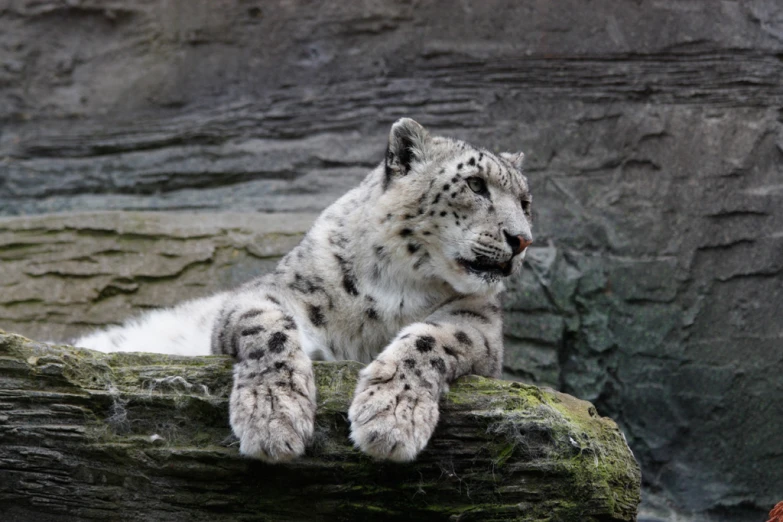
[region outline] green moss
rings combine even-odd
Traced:
[[[498,453],[497,451],[497,456],[494,462],[497,467],[502,467],[514,453],[515,444],[509,444],[502,447]]]
[[[638,467],[613,421],[596,416],[594,407],[588,403],[560,393],[522,384],[471,377],[457,381],[446,399],[448,404],[458,410],[481,408],[486,411],[487,433],[494,436],[494,443],[486,445],[496,469],[501,469],[509,463],[545,459],[560,477],[557,486],[562,496],[578,499],[573,506],[560,505],[561,517],[552,519],[573,520],[577,513],[584,515],[584,502],[598,495],[609,512],[616,512],[615,496],[626,496],[621,503],[625,509],[638,503],[639,474]]]
[[[524,410],[541,403],[543,399],[542,391],[534,386],[513,382],[503,381],[476,376],[468,376],[460,379],[453,384],[446,400],[455,405],[476,405],[496,407],[505,410]]]
[[[358,381],[358,373],[364,365],[357,362],[349,361],[342,361],[333,363],[326,363],[318,362],[314,363],[316,385],[319,411],[325,415],[347,411]]]

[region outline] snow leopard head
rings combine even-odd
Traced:
[[[443,279],[462,294],[502,290],[502,280],[519,271],[527,247],[532,243],[531,222],[531,197],[527,179],[522,173],[523,153],[492,153],[458,140],[433,136],[418,123],[404,117],[392,125],[384,166],[383,190],[385,206],[395,205],[398,218],[394,223],[394,233],[404,240],[414,268],[428,275]]]

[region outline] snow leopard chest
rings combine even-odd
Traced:
[[[341,295],[337,291],[330,301],[321,305],[315,305],[304,299],[296,303],[298,323],[302,325],[303,347],[313,359],[334,360],[356,360],[367,363],[374,359],[405,326],[423,320],[437,308],[437,293],[422,292],[414,287],[399,285],[393,287],[363,285],[357,295]]]

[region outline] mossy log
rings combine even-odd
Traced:
[[[350,446],[346,412],[361,365],[353,362],[316,363],[319,405],[316,435],[305,457],[284,465],[269,465],[240,456],[227,420],[227,401],[231,380],[231,360],[224,357],[185,357],[131,353],[106,354],[65,346],[48,345],[0,331],[0,512],[5,520],[273,520],[408,520],[633,521],[640,498],[640,471],[615,422],[598,416],[590,404],[564,394],[519,383],[472,377],[460,379],[442,401],[442,420],[429,445],[416,462],[404,465],[372,460]]]

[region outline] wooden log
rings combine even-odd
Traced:
[[[561,393],[524,384],[473,377],[461,378],[443,399],[441,422],[428,446],[416,462],[404,465],[371,460],[352,447],[348,438],[347,410],[361,365],[353,362],[317,363],[318,407],[316,435],[304,457],[286,465],[269,465],[240,456],[228,425],[227,401],[231,380],[231,359],[224,357],[183,357],[134,353],[105,354],[66,346],[49,345],[0,331],[0,510],[3,520],[300,520],[490,520],[632,521],[640,499],[640,470],[615,422],[598,416],[591,404]]]

